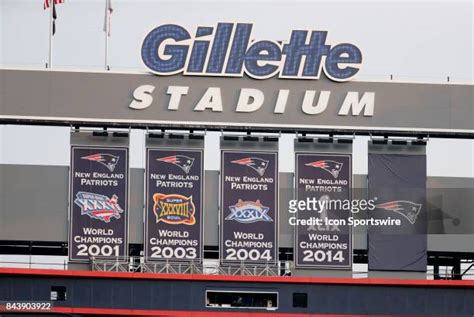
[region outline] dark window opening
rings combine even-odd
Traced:
[[[306,308],[307,308],[307,293],[293,293],[293,307]]]
[[[64,286],[51,286],[50,296],[50,300],[53,301],[65,301],[66,299],[66,287]]]
[[[263,292],[241,291],[206,291],[206,307],[225,308],[246,308],[265,309],[274,310],[278,308],[278,292]]]

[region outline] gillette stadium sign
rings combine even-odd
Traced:
[[[186,28],[175,24],[167,24],[156,27],[146,35],[142,45],[141,56],[145,65],[152,73],[162,76],[176,75],[191,76],[248,77],[254,79],[269,79],[273,77],[280,79],[319,79],[322,72],[332,81],[341,82],[348,81],[358,73],[362,60],[362,54],[359,48],[352,44],[344,43],[332,46],[327,43],[327,31],[293,30],[285,43],[268,40],[252,40],[253,25],[248,23],[218,23],[216,27],[198,26],[193,36]],[[141,85],[135,89],[129,108],[136,110],[144,110],[155,104],[155,107],[167,104],[167,111],[180,111],[184,107],[192,107],[194,112],[224,112],[224,108],[230,108],[236,113],[254,113],[265,108],[276,114],[282,114],[287,111],[289,95],[293,95],[302,100],[297,103],[304,114],[310,116],[320,115],[331,108],[337,108],[337,116],[360,116],[370,117],[374,115],[375,92],[346,90],[342,98],[334,95],[331,90],[302,89],[290,89],[288,85],[281,89],[261,90],[257,81],[247,81],[248,86],[233,87],[232,95],[238,95],[238,99],[230,103],[224,102],[222,83],[217,83],[208,87],[191,105],[186,100],[191,92],[197,85],[170,85],[165,87],[148,84]],[[154,90],[163,92],[164,87],[169,98],[158,94]],[[334,100],[335,105],[329,107],[330,99]],[[274,103],[270,104],[268,100],[273,100],[277,96]]]
[[[35,123],[61,125],[102,125],[122,127],[236,130],[335,132],[370,134],[394,131],[442,136],[456,134],[474,137],[473,115],[474,107],[472,99],[474,89],[472,84],[410,83],[391,81],[365,81],[353,80],[361,70],[363,58],[361,50],[349,41],[329,41],[328,31],[291,29],[276,41],[252,35],[256,28],[250,23],[220,23],[215,25],[187,28],[177,24],[163,24],[145,32],[143,40],[133,44],[139,48],[137,54],[123,57],[143,61],[143,70],[134,73],[117,71],[87,71],[0,69],[0,123]]]
[[[359,48],[353,44],[345,43],[334,45],[327,44],[327,31],[293,30],[288,40],[283,42],[268,40],[253,40],[252,33],[253,25],[248,23],[218,23],[216,27],[198,26],[193,36],[186,28],[175,24],[167,24],[156,27],[144,39],[141,51],[141,56],[144,63],[151,72],[160,75],[172,75],[181,73],[185,75],[242,77],[244,73],[253,79],[267,79],[273,77],[293,79],[319,79],[322,71],[329,79],[339,82],[349,81],[357,74],[362,62],[362,54]]]

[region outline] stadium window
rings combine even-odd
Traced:
[[[65,301],[66,299],[66,287],[64,286],[51,286],[50,295],[50,300],[53,301]]]
[[[259,309],[274,310],[278,309],[278,292],[254,291],[244,291],[222,290],[206,290],[206,307],[215,308],[231,308],[254,309]]]
[[[307,308],[307,293],[293,293],[293,307],[296,308]]]

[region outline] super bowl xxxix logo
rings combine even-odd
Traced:
[[[187,174],[188,174],[194,162],[194,158],[182,155],[172,155],[174,156],[169,156],[161,158],[158,158],[157,161],[164,162],[170,164],[172,164],[178,167],[182,170]]]
[[[233,220],[243,224],[258,222],[262,221],[265,222],[272,222],[273,220],[268,214],[269,208],[261,204],[259,200],[255,201],[244,201],[240,199],[235,205],[229,206],[231,213],[224,220]]]
[[[119,206],[118,201],[118,197],[114,195],[110,198],[104,195],[86,192],[78,192],[74,201],[75,204],[81,208],[81,215],[87,215],[91,218],[100,220],[109,223],[112,217],[113,218],[119,219],[122,212],[123,214],[123,209]]]
[[[342,168],[343,164],[339,162],[331,160],[319,160],[317,161],[305,164],[305,166],[308,166],[322,169],[331,174],[334,178],[338,178],[340,172]]]
[[[410,201],[400,200],[395,201],[390,201],[385,203],[379,204],[374,207],[379,208],[389,211],[393,211],[401,215],[407,219],[411,224],[415,224],[417,218],[421,211],[422,204],[416,203]]]
[[[104,166],[111,172],[113,172],[119,160],[119,156],[115,156],[110,154],[97,153],[92,155],[81,157],[81,159],[92,161],[96,162]]]
[[[269,164],[269,161],[256,157],[247,157],[237,160],[231,161],[231,163],[247,166],[249,167],[255,171],[261,176],[263,176]]]
[[[157,193],[153,195],[154,206],[153,207],[153,211],[156,217],[156,223],[162,221],[168,224],[176,225],[178,224],[193,225],[196,223],[195,214],[195,206],[192,200],[192,196],[186,197],[182,195],[176,194],[165,194]]]

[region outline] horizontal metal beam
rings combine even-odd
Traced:
[[[156,129],[179,130],[187,129],[208,131],[231,132],[275,133],[290,134],[294,134],[298,133],[305,134],[322,134],[345,135],[378,136],[407,137],[413,137],[420,138],[424,137],[435,138],[460,139],[474,139],[474,132],[458,132],[440,131],[436,132],[427,130],[425,131],[386,130],[382,129],[373,130],[367,129],[334,129],[320,128],[316,127],[311,129],[299,129],[279,127],[258,127],[244,126],[240,127],[234,126],[210,127],[199,125],[186,124],[186,126],[169,124],[162,124],[158,125],[134,123],[128,124],[116,122],[99,122],[63,121],[49,121],[45,120],[37,121],[33,120],[5,119],[0,119],[0,124],[9,125],[46,126],[77,126],[91,128],[104,128],[141,129],[145,130]]]

